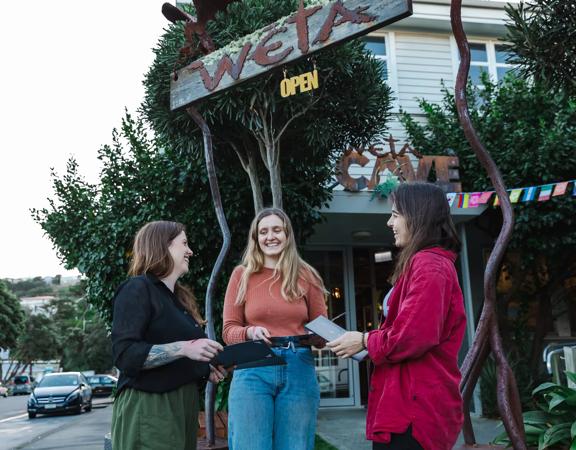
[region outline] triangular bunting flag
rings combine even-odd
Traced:
[[[568,182],[563,182],[555,185],[553,194],[551,195],[553,196],[557,196],[564,195],[566,192],[568,184]]]
[[[494,199],[493,206],[498,206],[500,205],[499,196],[496,194]]]
[[[462,195],[463,197],[463,202],[462,208],[466,209],[469,208],[469,204],[470,194],[466,193]]]
[[[511,203],[516,203],[518,202],[523,191],[523,189],[519,188],[521,189],[513,189],[510,194],[510,199]]]
[[[553,184],[548,184],[550,185],[545,185],[541,187],[540,193],[538,197],[538,201],[548,201],[550,198],[552,194]]]
[[[452,207],[456,198],[457,194],[455,193],[447,193],[446,196],[447,196],[447,200],[450,208],[451,207]]]
[[[457,194],[458,201],[457,202],[457,206],[458,208],[462,208],[463,206],[463,202],[464,198],[463,194]]]
[[[482,193],[475,192],[477,193],[473,193],[470,195],[469,204],[469,208],[474,208],[478,207],[480,198],[481,198]]]
[[[484,204],[488,203],[493,193],[493,191],[489,191],[491,192],[482,192],[479,199],[478,203],[480,204]]]
[[[524,197],[523,195],[522,200],[523,202],[530,201],[534,200],[536,192],[536,187],[532,186],[532,187],[525,188],[524,193]]]

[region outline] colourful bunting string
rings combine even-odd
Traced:
[[[544,185],[546,186],[542,186],[538,197],[538,201],[548,201],[552,195],[552,193],[554,185]]]
[[[552,195],[553,196],[558,196],[563,195],[566,193],[567,187],[569,182],[563,182],[555,185],[554,192]]]
[[[480,196],[479,203],[480,204],[484,204],[488,203],[493,193],[493,191],[489,191],[491,192],[482,192]]]
[[[510,199],[511,203],[517,203],[519,200],[522,193],[523,189],[515,189],[511,191],[510,195]]]
[[[572,185],[572,196],[576,198],[576,180],[560,182],[543,185],[512,189],[507,191],[510,199],[510,203],[527,202],[536,200],[540,202],[548,201],[553,197],[565,195],[569,190],[569,186]],[[499,206],[500,200],[493,190],[485,192],[461,193],[447,193],[446,195],[450,208],[454,205],[458,208],[476,208],[485,204],[489,204],[493,194],[494,196],[493,206]]]
[[[462,208],[463,206],[464,199],[464,195],[462,194],[458,194],[458,200],[457,204],[458,208]]]
[[[477,193],[473,193],[470,195],[469,206],[471,208],[476,208],[479,206],[479,202],[481,194],[482,193],[475,192]]]
[[[529,187],[524,191],[524,195],[522,199],[523,202],[530,201],[534,200],[536,192],[537,187]]]

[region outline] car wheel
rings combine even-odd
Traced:
[[[33,412],[28,412],[28,415],[29,419],[33,419],[37,417],[36,416],[37,414]]]
[[[74,414],[78,415],[82,413],[82,405],[80,404],[77,409],[74,410]]]

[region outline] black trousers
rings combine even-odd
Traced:
[[[383,443],[373,442],[373,450],[424,450],[422,446],[413,438],[412,433],[412,427],[410,426],[406,432],[400,434],[392,433],[390,443]]]

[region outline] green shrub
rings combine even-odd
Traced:
[[[536,406],[539,410],[524,412],[523,418],[526,435],[526,445],[531,446],[537,446],[538,450],[549,449],[576,449],[576,389],[548,382],[536,387],[532,394]],[[510,439],[505,431],[495,438],[495,444],[501,444],[510,445]],[[576,374],[566,371],[567,378],[576,384]]]

